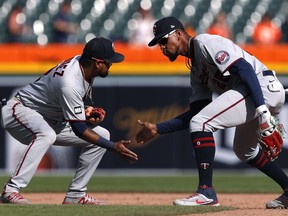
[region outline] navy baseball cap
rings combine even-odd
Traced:
[[[101,37],[97,37],[90,40],[85,46],[83,50],[82,56],[89,59],[97,59],[107,61],[112,63],[116,63],[121,62],[124,60],[124,56],[121,54],[117,52],[115,52],[114,47],[114,43],[111,41],[105,38]]]
[[[156,45],[161,38],[172,31],[178,29],[184,29],[184,27],[180,21],[174,17],[166,17],[161,19],[156,22],[155,23],[153,27],[153,32],[155,37],[149,42],[148,46],[152,46]]]

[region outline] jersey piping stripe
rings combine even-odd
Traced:
[[[209,136],[207,137],[206,135],[205,137],[201,137],[193,139],[194,148],[210,147],[215,147],[215,145],[214,138]]]
[[[32,141],[29,146],[24,155],[20,164],[15,173],[15,175],[16,177],[19,173],[21,169],[27,155],[29,151],[33,145],[36,139],[36,134],[29,128],[20,121],[20,119],[18,119],[15,113],[16,106],[20,104],[20,102],[19,102],[15,104],[12,109],[13,109],[13,113],[12,114],[15,120],[21,125],[33,134],[33,138]]]
[[[215,143],[213,142],[209,143],[204,143],[199,145],[195,145],[194,148],[198,148],[207,147],[215,147]]]
[[[250,94],[248,94],[242,98],[241,99],[237,101],[233,104],[217,114],[212,117],[205,122],[204,122],[202,127],[202,131],[205,131],[205,127],[209,121],[211,121],[228,110],[232,108],[247,98]]]
[[[207,140],[208,141],[209,140],[213,140],[214,142],[214,138],[212,137],[203,137],[201,138],[197,138],[192,141],[196,143],[197,142],[199,142]]]

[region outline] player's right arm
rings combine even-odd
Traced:
[[[138,156],[133,152],[126,148],[126,145],[130,144],[132,142],[129,140],[122,140],[118,142],[113,142],[102,137],[95,132],[87,126],[86,122],[78,121],[74,122],[70,122],[70,124],[74,133],[80,138],[90,143],[95,144],[102,147],[120,154],[124,159],[130,161],[128,162],[133,162],[138,160]]]
[[[95,144],[102,147],[106,149],[117,153],[126,160],[130,162],[134,162],[134,161],[138,160],[138,156],[127,148],[126,147],[130,142],[130,140],[124,140],[117,142],[113,142],[102,137],[95,132],[90,128],[88,126],[86,120],[85,111],[85,107],[82,99],[83,97],[83,92],[81,95],[81,90],[79,91],[80,88],[75,88],[77,83],[73,86],[69,83],[65,83],[62,83],[62,87],[58,89],[57,93],[59,102],[61,106],[63,111],[64,117],[70,124],[75,135],[84,140],[92,144]]]

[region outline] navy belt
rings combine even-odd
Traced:
[[[271,70],[264,70],[266,71],[262,71],[263,76],[273,76],[274,77],[275,76],[273,71]]]

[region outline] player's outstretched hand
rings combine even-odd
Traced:
[[[147,122],[143,122],[140,120],[138,120],[138,122],[142,128],[136,135],[136,141],[139,143],[143,144],[147,142],[153,138],[158,134],[156,124],[151,123]]]
[[[137,154],[136,154],[127,148],[125,147],[130,144],[131,144],[131,141],[129,140],[122,140],[120,141],[115,143],[115,152],[116,152],[124,159],[131,163],[137,162],[138,158]]]

